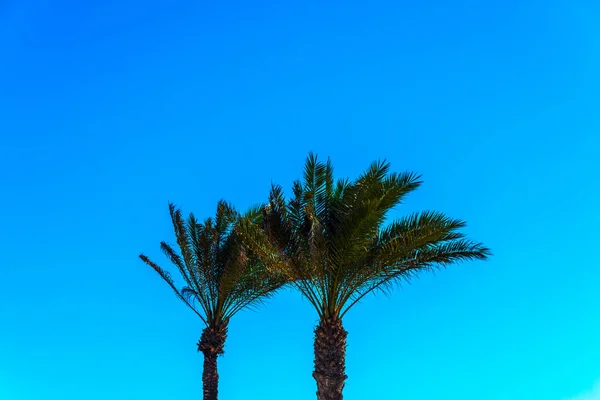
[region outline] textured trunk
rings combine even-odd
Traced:
[[[213,353],[204,352],[204,362],[202,379],[203,383],[203,400],[218,400],[218,380],[219,378],[217,370],[217,354]]]
[[[227,328],[224,324],[216,327],[208,327],[204,329],[200,340],[198,343],[198,351],[202,352],[204,356],[204,363],[202,379],[203,381],[203,400],[218,400],[218,382],[217,359],[219,355],[224,353],[224,345],[227,333]]]
[[[346,341],[347,333],[343,327],[341,319],[337,318],[322,319],[315,330],[314,352],[315,354],[313,375],[317,384],[317,400],[343,400],[342,392],[346,378],[345,371],[345,359]]]

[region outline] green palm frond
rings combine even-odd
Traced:
[[[337,310],[342,316],[354,305],[367,294],[376,290],[386,291],[402,281],[408,281],[419,272],[442,267],[459,262],[475,260],[485,260],[491,253],[488,248],[479,243],[464,239],[452,239],[434,242],[430,241],[425,245],[421,240],[413,245],[407,242],[403,249],[399,249],[394,253],[379,249],[375,250],[375,254],[364,264],[359,273],[354,274],[355,279],[346,282],[345,290],[340,294],[340,302]]]
[[[206,320],[203,316],[189,300],[189,297],[182,292],[179,291],[175,285],[173,280],[169,273],[165,271],[156,264],[151,261],[148,257],[141,253],[140,257],[143,261],[156,271],[161,277],[172,289],[175,293],[177,297],[181,300],[190,308],[206,323]]]

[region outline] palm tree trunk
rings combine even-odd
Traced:
[[[218,381],[219,377],[217,369],[217,359],[219,355],[224,353],[224,345],[227,333],[227,329],[226,325],[220,325],[216,327],[208,327],[204,329],[200,340],[198,343],[198,351],[202,352],[204,356],[204,362],[202,379],[203,383],[203,400],[218,400]]]
[[[217,354],[213,353],[210,354],[204,353],[204,362],[202,378],[203,386],[203,400],[218,400],[218,380],[219,378],[217,368]]]
[[[345,361],[346,341],[347,333],[343,327],[341,319],[334,317],[321,319],[319,324],[315,330],[314,353],[315,353],[313,378],[315,378],[317,385],[317,400],[343,400],[342,391],[347,377],[345,374]]]

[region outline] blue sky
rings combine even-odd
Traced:
[[[142,251],[166,264],[158,249],[160,240],[172,240],[167,207],[168,200],[202,217],[213,213],[217,199],[226,198],[242,209],[265,199],[271,180],[287,187],[299,174],[308,151],[332,157],[338,176],[354,177],[374,159],[387,158],[394,169],[421,172],[426,183],[393,216],[423,209],[436,209],[469,221],[468,234],[492,247],[495,255],[489,262],[460,265],[417,280],[389,296],[371,296],[345,317],[348,338],[346,399],[559,400],[600,398],[593,385],[600,379],[600,268],[596,254],[600,216],[599,154],[600,53],[599,4],[593,1],[426,1],[345,1],[209,2],[111,1],[98,2],[5,0],[0,3],[0,306],[0,399],[143,399],[200,398],[202,356],[195,351],[202,324],[136,256]],[[314,399],[312,372],[312,331],[317,316],[298,294],[286,291],[257,312],[242,312],[232,321],[225,356],[220,359],[221,399]]]

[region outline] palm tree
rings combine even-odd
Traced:
[[[141,253],[140,258],[157,272],[173,290],[177,296],[181,300],[195,312],[205,325],[198,343],[198,350],[204,354],[203,383],[203,400],[216,400],[218,396],[218,384],[217,357],[224,352],[228,324],[232,316],[244,308],[257,305],[282,285],[285,281],[279,276],[267,273],[264,263],[244,246],[237,232],[238,219],[253,223],[261,218],[260,209],[251,210],[245,215],[240,215],[227,202],[219,201],[214,219],[210,218],[201,223],[191,213],[186,222],[181,215],[181,211],[172,204],[168,205],[180,254],[164,241],[159,245],[167,257],[177,268],[186,285],[179,290],[170,274]]]
[[[331,161],[321,162],[311,152],[306,161],[303,180],[293,183],[293,196],[286,202],[280,186],[273,185],[260,228],[246,223],[243,230],[246,242],[265,260],[276,262],[296,287],[317,311],[319,322],[314,332],[314,377],[317,384],[317,399],[322,400],[340,400],[345,382],[345,354],[347,333],[342,324],[343,316],[366,295],[377,290],[390,290],[397,284],[414,276],[420,272],[462,261],[487,258],[491,252],[481,244],[467,239],[460,229],[465,227],[465,221],[450,218],[439,212],[429,211],[414,214],[386,223],[386,216],[391,209],[400,204],[406,195],[421,186],[420,176],[410,173],[391,173],[387,162],[375,162],[354,181],[343,179],[335,181]]]

